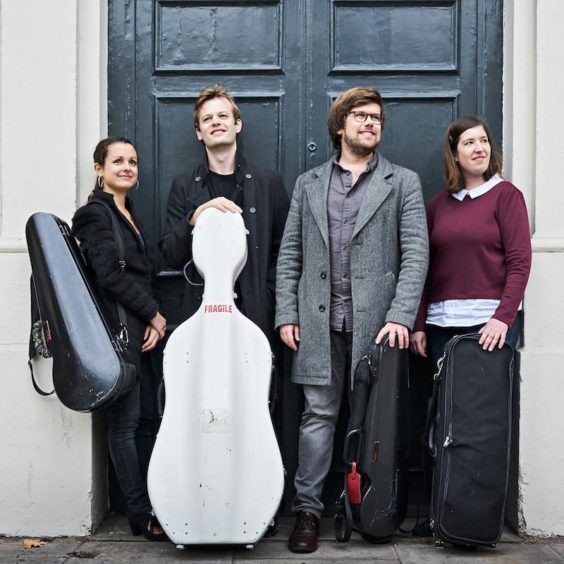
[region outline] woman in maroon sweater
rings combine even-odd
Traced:
[[[485,123],[473,117],[462,117],[450,124],[445,137],[443,155],[447,185],[445,190],[433,198],[428,207],[427,213],[430,247],[430,264],[421,303],[410,342],[411,351],[430,359],[434,367],[442,355],[446,344],[455,335],[480,332],[480,345],[489,352],[508,343],[515,348],[521,331],[520,318],[517,313],[523,298],[531,266],[531,249],[528,217],[523,195],[515,186],[500,177],[501,162],[492,144],[491,135]],[[425,520],[412,531],[416,536],[432,536],[429,521]]]
[[[426,284],[411,340],[411,350],[422,356],[429,356],[435,365],[442,354],[445,343],[457,334],[481,332],[480,345],[491,352],[496,346],[500,348],[506,342],[515,348],[520,332],[518,312],[527,283],[531,265],[531,249],[528,217],[523,195],[515,186],[500,177],[501,162],[492,144],[491,134],[485,123],[473,117],[460,117],[449,126],[445,139],[443,154],[447,187],[430,202],[427,213],[430,244],[430,266]]]

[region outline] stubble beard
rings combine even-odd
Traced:
[[[352,153],[360,157],[365,157],[373,153],[376,149],[379,144],[379,139],[377,142],[376,140],[369,146],[361,143],[356,140],[351,138],[345,133],[343,136],[342,141],[348,148]]]

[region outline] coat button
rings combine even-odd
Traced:
[[[249,210],[250,213],[254,213],[256,212],[256,208],[254,207],[250,207]]]
[[[252,178],[252,175],[250,173],[246,173],[245,176],[245,178],[250,179]]]
[[[321,279],[326,279],[327,277],[327,273],[324,271],[322,271],[320,275]]]
[[[199,176],[195,177],[195,181],[198,182],[202,181],[201,180],[201,178],[202,177]]]
[[[324,313],[326,309],[325,305],[320,305],[319,307],[319,311],[323,313],[323,311]]]

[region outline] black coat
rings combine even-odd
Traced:
[[[146,243],[141,242],[137,234],[125,217],[120,213],[114,202],[113,195],[100,191],[94,191],[93,200],[100,200],[109,205],[117,218],[122,231],[125,248],[125,269],[120,266],[118,247],[112,228],[112,222],[107,209],[103,205],[87,204],[77,210],[72,221],[72,233],[80,242],[105,316],[113,332],[119,327],[116,304],[116,300],[125,306],[130,336],[130,349],[139,351],[145,326],[158,313],[158,305],[153,293],[152,284],[152,267]],[[131,205],[128,199],[126,205],[131,212]]]
[[[271,341],[274,334],[274,302],[277,258],[288,211],[289,201],[280,175],[246,161],[241,154],[237,152],[235,174],[237,185],[241,189],[242,199],[243,219],[248,232],[248,255],[246,264],[238,280],[241,296],[241,308],[243,313],[263,330]],[[206,161],[195,168],[191,174],[177,177],[173,182],[169,196],[164,233],[158,244],[169,267],[181,269],[192,259],[191,238],[192,227],[187,221],[195,209],[212,198],[209,188],[209,170]],[[195,287],[186,282],[182,307],[183,320],[195,313],[201,302],[204,286]],[[202,282],[195,267],[192,263],[186,271],[192,281]]]

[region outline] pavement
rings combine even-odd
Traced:
[[[432,539],[419,539],[407,534],[398,533],[390,543],[382,545],[370,545],[354,533],[349,543],[343,544],[335,542],[332,519],[323,519],[319,549],[314,553],[307,555],[294,554],[288,551],[286,544],[293,521],[291,517],[282,517],[276,535],[258,543],[252,551],[240,546],[200,546],[179,550],[171,543],[149,542],[140,537],[132,537],[125,516],[110,513],[93,536],[80,538],[63,537],[36,539],[45,544],[34,548],[25,548],[24,544],[32,539],[0,537],[0,563],[69,564],[103,563],[162,564],[183,562],[198,563],[222,563],[251,562],[255,564],[308,563],[322,564],[331,563],[351,563],[356,564],[380,562],[421,563],[489,563],[502,564],[532,563],[564,563],[564,538],[550,539],[535,539],[521,538],[506,530],[496,548],[480,548],[469,553],[452,548],[437,548]],[[408,528],[414,524],[408,520],[403,527]]]

